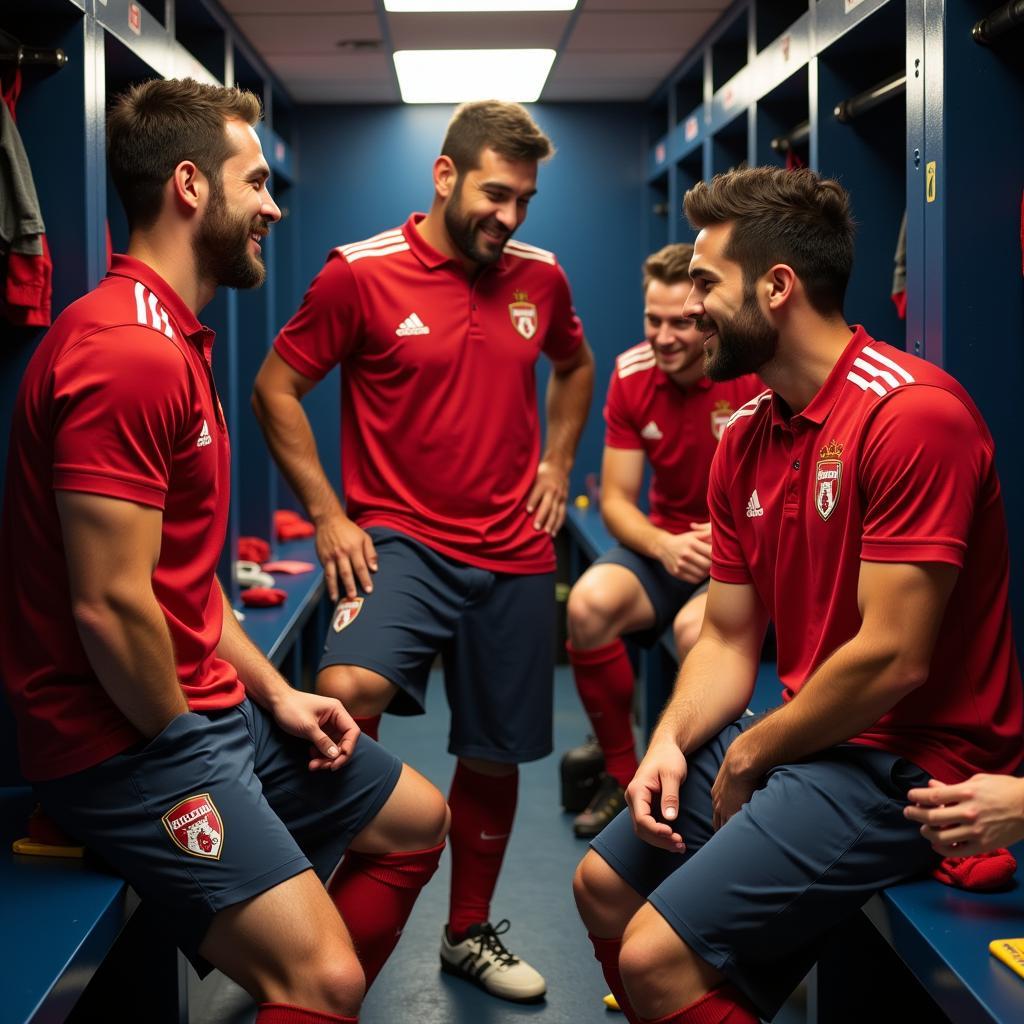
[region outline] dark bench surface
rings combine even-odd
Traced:
[[[269,608],[249,608],[239,605],[245,616],[243,627],[248,635],[273,664],[278,666],[287,650],[296,626],[319,600],[323,592],[323,575],[312,538],[278,543],[274,560],[298,560],[314,563],[313,571],[299,575],[274,574],[275,587],[284,590],[288,596],[283,604]]]
[[[19,856],[12,853],[11,842],[25,834],[25,826],[35,802],[29,787],[0,788],[0,942],[0,993],[4,994],[0,1019],[17,1022],[62,1021],[111,946],[127,918],[128,886],[118,877],[84,860]]]

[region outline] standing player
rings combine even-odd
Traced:
[[[650,647],[671,623],[681,661],[696,641],[704,614],[711,550],[706,487],[713,454],[729,417],[764,387],[754,375],[715,384],[704,375],[703,334],[684,312],[690,289],[689,267],[693,246],[673,243],[647,258],[643,266],[645,341],[619,355],[612,374],[605,409],[606,432],[601,474],[601,514],[619,544],[599,558],[573,587],[568,600],[569,656],[580,696],[604,756],[605,771],[587,808],[573,820],[576,836],[590,838],[597,835],[625,805],[624,789],[638,768],[632,726],[633,670],[622,635]],[[638,508],[646,457],[652,466],[648,515]]]
[[[132,227],[128,255],[118,256],[100,286],[64,311],[33,356],[18,395],[10,444],[0,563],[7,584],[0,599],[0,671],[17,720],[23,769],[51,818],[115,867],[144,898],[163,908],[182,948],[202,973],[216,965],[261,1002],[258,1024],[354,1021],[365,990],[393,947],[418,893],[437,866],[446,827],[446,808],[438,790],[360,733],[337,699],[294,691],[244,635],[214,575],[229,513],[229,443],[211,369],[212,332],[196,319],[218,286],[252,288],[264,281],[261,243],[280,214],[267,189],[269,170],[254,129],[261,111],[253,94],[185,81],[153,80],[121,96],[109,116],[109,165]],[[349,849],[327,892],[323,884]]]
[[[429,214],[414,214],[400,227],[333,251],[291,321],[282,329],[257,378],[254,405],[276,459],[317,527],[317,547],[333,597],[340,597],[320,666],[318,691],[339,697],[366,729],[375,731],[382,711],[422,714],[429,670],[437,652],[443,656],[452,722],[448,749],[459,758],[449,797],[452,814],[452,884],[449,920],[441,941],[441,966],[506,999],[532,1001],[545,993],[542,975],[507,950],[501,937],[509,924],[490,925],[490,904],[515,814],[519,764],[551,752],[554,631],[553,536],[563,522],[569,472],[592,394],[593,364],[563,273],[551,253],[511,239],[536,191],[538,162],[550,156],[551,144],[519,104],[479,101],[457,109],[433,169],[434,199]],[[325,476],[301,399],[337,364],[341,364],[343,506]],[[551,360],[546,447],[541,455],[534,368],[542,352]]]
[[[840,311],[854,253],[848,197],[840,186],[809,171],[759,168],[720,175],[686,193],[686,213],[699,231],[690,271],[694,286],[686,310],[704,326],[708,374],[718,381],[756,370],[771,389],[737,411],[727,426],[713,464],[709,492],[713,539],[712,580],[701,636],[682,667],[675,694],[627,791],[628,808],[597,838],[576,874],[576,898],[608,980],[631,1020],[748,1024],[772,1016],[815,959],[822,934],[880,889],[936,864],[935,854],[904,815],[908,792],[932,774],[955,782],[980,771],[1010,771],[1021,761],[1024,725],[1020,674],[1013,646],[1007,598],[1007,537],[991,436],[965,390],[942,370],[848,327]],[[740,718],[754,684],[760,646],[769,614],[775,622],[785,705],[764,717]]]

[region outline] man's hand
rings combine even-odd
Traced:
[[[979,774],[962,783],[949,786],[932,779],[927,788],[911,789],[908,794],[909,805],[904,810],[905,817],[922,825],[921,834],[944,857],[965,857],[1012,845],[1024,837],[1024,779],[1011,776]]]
[[[378,562],[374,545],[369,535],[341,512],[335,512],[316,521],[316,550],[324,570],[327,591],[331,601],[338,602],[341,589],[350,600],[357,596],[357,584],[361,586],[367,594],[373,591],[371,572],[377,572]]]
[[[568,492],[568,471],[550,460],[543,460],[538,465],[534,483],[527,500],[526,511],[533,516],[533,526],[535,530],[547,532],[554,537],[564,522]]]
[[[691,523],[691,531],[675,535],[664,533],[664,539],[657,549],[657,557],[667,572],[674,577],[693,583],[700,583],[708,577],[711,564],[711,523]]]
[[[678,818],[679,806],[679,791],[687,771],[685,757],[677,744],[670,741],[655,741],[649,748],[634,777],[626,789],[626,798],[633,821],[634,830],[638,837],[652,846],[678,853],[685,851],[684,838],[669,824]]]
[[[743,734],[737,737],[731,744],[721,765],[712,790],[713,827],[718,830],[749,800],[752,794],[763,782],[764,773],[748,754]]]
[[[312,771],[328,769],[334,771],[341,767],[353,752],[360,730],[341,702],[333,698],[290,689],[269,708],[278,724],[287,734],[309,740],[313,750],[308,767]]]

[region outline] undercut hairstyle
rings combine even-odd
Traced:
[[[690,283],[689,266],[695,248],[689,243],[673,243],[648,256],[643,265],[643,289],[645,293],[649,284],[654,281],[667,285],[674,285],[680,283]]]
[[[209,85],[187,79],[153,79],[133,86],[116,98],[107,116],[108,164],[113,181],[126,211],[130,229],[149,227],[157,220],[163,200],[164,188],[178,164],[186,160],[194,162],[215,188],[220,188],[223,162],[234,153],[226,133],[226,120],[237,119],[255,127],[261,116],[261,103],[254,94],[242,89]]]
[[[541,130],[524,107],[517,103],[492,100],[464,103],[457,108],[448,126],[440,154],[451,158],[459,175],[479,167],[481,152],[489,147],[507,160],[519,162],[540,162],[552,156],[556,150],[550,140]]]
[[[731,222],[732,229],[724,256],[740,265],[747,289],[774,264],[788,264],[802,283],[810,303],[817,312],[827,317],[841,312],[853,263],[855,227],[846,190],[835,180],[823,178],[809,169],[788,170],[770,167],[757,167],[715,175],[709,183],[701,181],[684,195],[685,214],[695,229]]]

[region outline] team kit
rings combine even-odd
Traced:
[[[446,846],[452,853],[448,918],[438,922],[440,968],[499,999],[536,1003],[556,981],[525,955],[529,921],[502,919],[491,906],[516,816],[520,765],[551,755],[556,632],[554,539],[565,522],[570,476],[594,391],[595,361],[558,257],[517,237],[554,146],[523,106],[493,100],[457,108],[431,168],[432,205],[395,226],[331,250],[253,381],[253,406],[272,456],[310,518],[332,608],[313,694],[295,691],[248,640],[215,576],[229,521],[231,447],[212,367],[214,335],[199,316],[219,287],[256,288],[263,282],[262,241],[280,218],[256,132],[260,106],[244,91],[170,80],[144,83],[118,98],[108,128],[109,162],[132,232],[101,284],[60,314],[29,363],[14,411],[0,539],[0,672],[17,722],[22,771],[56,826],[120,871],[145,900],[171,909],[178,945],[202,974],[218,967],[253,996],[259,1024],[353,1021]],[[572,586],[566,654],[593,736],[566,756],[582,861],[567,879],[613,1000],[629,1022],[751,1023],[774,1015],[813,962],[822,937],[884,886],[934,869],[941,856],[922,814],[929,785],[1014,773],[1024,755],[1022,687],[1009,619],[1007,533],[990,432],[967,392],[939,367],[888,345],[842,315],[855,244],[847,194],[809,169],[748,168],[698,184],[684,200],[695,241],[652,252],[623,290],[642,289],[643,325],[620,345],[604,395],[600,512],[615,542]],[[388,748],[387,715],[422,715],[438,655],[451,718],[446,747],[457,763],[445,795]],[[633,644],[655,644],[670,630],[682,669],[645,751],[635,743]],[[323,464],[303,399],[339,367],[341,489]],[[776,648],[780,707],[764,715],[745,715],[768,636]],[[541,417],[535,375],[543,359],[551,368]]]

